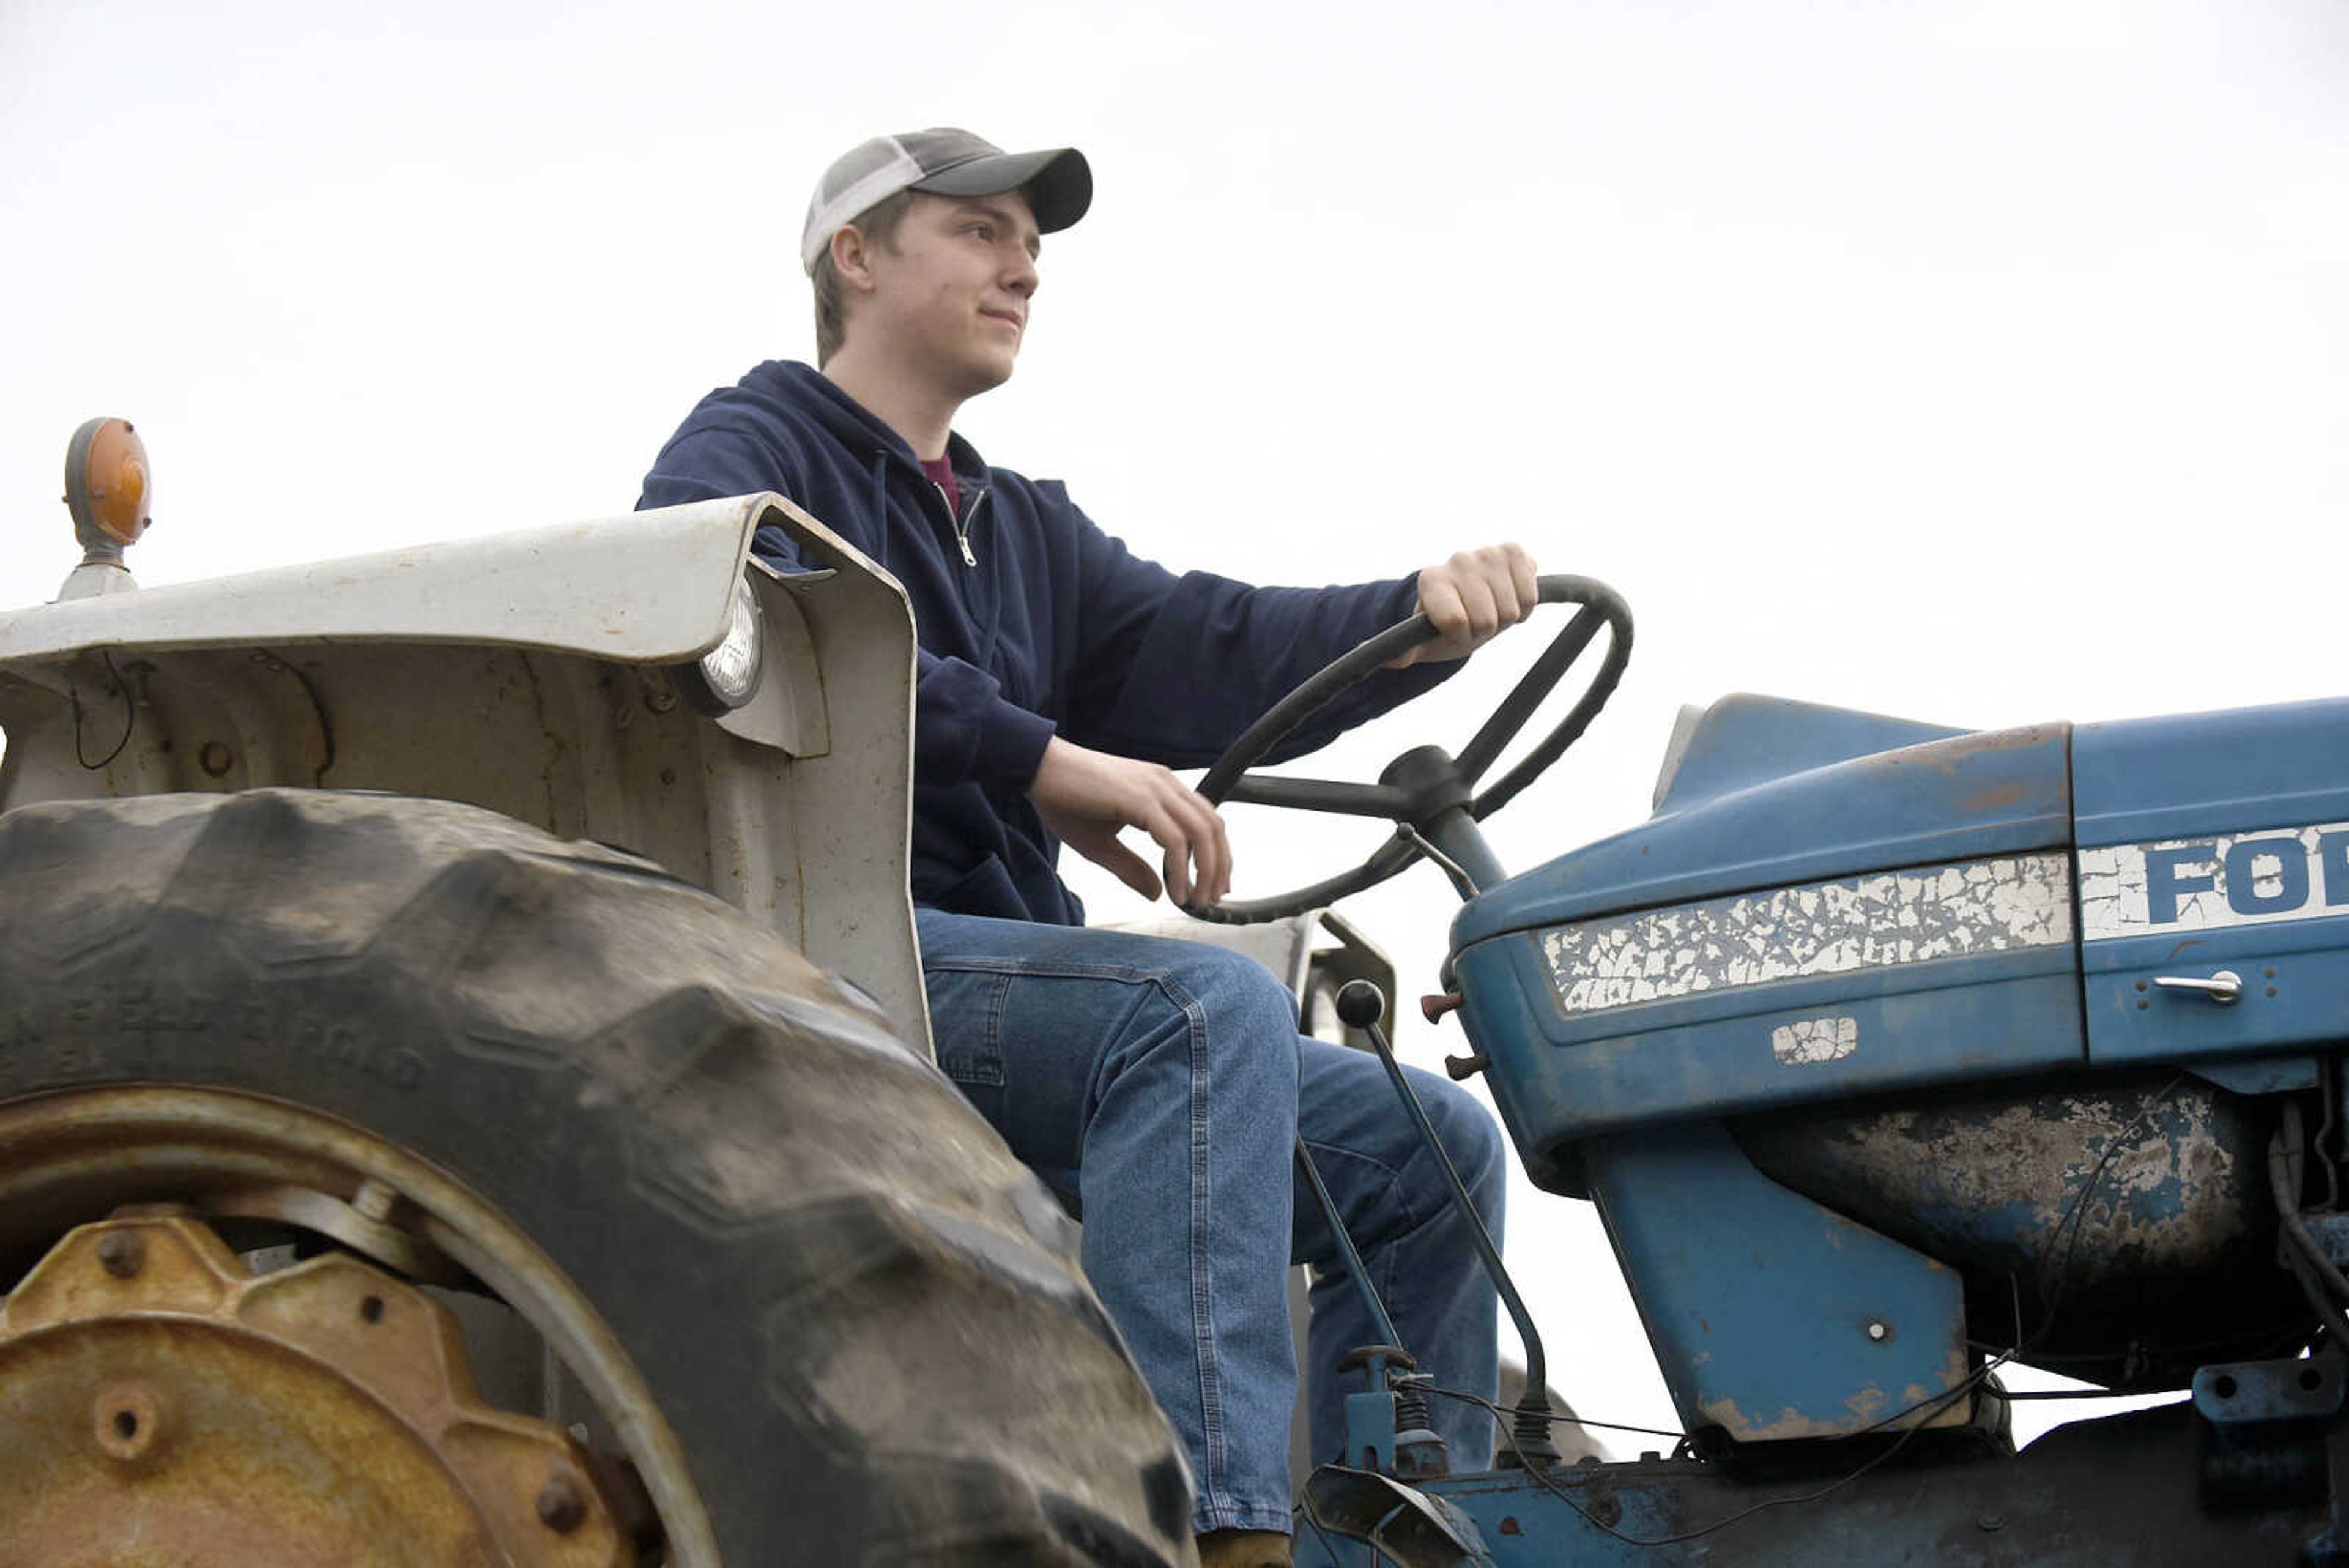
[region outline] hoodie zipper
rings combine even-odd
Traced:
[[[974,521],[988,493],[984,488],[976,490],[967,515],[959,518],[956,517],[952,502],[944,488],[932,481],[933,486],[947,507],[949,516],[966,567],[975,568],[978,563],[969,540],[968,526]]]

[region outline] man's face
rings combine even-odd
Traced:
[[[950,197],[922,193],[902,219],[891,246],[864,247],[874,288],[854,306],[854,336],[874,331],[888,353],[957,397],[969,397],[1001,384],[1011,373],[1039,279],[1035,263],[1040,245],[1036,223],[1024,196],[1015,192],[977,197]]]

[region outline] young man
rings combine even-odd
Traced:
[[[1212,1565],[1287,1562],[1290,1506],[1286,1428],[1296,1376],[1285,1309],[1285,1267],[1294,1259],[1319,1263],[1309,1334],[1316,1459],[1343,1449],[1341,1355],[1380,1338],[1335,1265],[1339,1249],[1291,1160],[1300,1129],[1403,1338],[1440,1385],[1494,1397],[1495,1296],[1375,1058],[1298,1035],[1291,998],[1255,962],[1212,947],[1082,929],[1081,907],[1054,871],[1063,843],[1155,898],[1161,877],[1116,835],[1139,827],[1163,849],[1164,889],[1177,904],[1214,901],[1227,891],[1231,856],[1218,813],[1167,769],[1207,763],[1281,694],[1336,654],[1422,607],[1444,639],[1340,700],[1287,749],[1295,755],[1431,685],[1454,659],[1531,611],[1534,564],[1515,545],[1462,553],[1410,578],[1334,589],[1258,588],[1200,572],[1180,576],[1134,556],[1078,511],[1061,486],[990,466],[950,428],[961,403],[1010,377],[1037,289],[1040,235],[1072,225],[1090,204],[1091,171],[1073,149],[1010,155],[962,130],[936,130],[867,141],[835,162],[820,182],[805,223],[802,258],[816,288],[819,368],[770,361],[702,400],[657,457],[639,508],[771,489],[789,496],[896,576],[913,597],[918,635],[912,877],[939,1061],[1017,1152],[1082,1214],[1084,1266],[1191,1453],[1203,1557]],[[1502,1141],[1483,1109],[1444,1079],[1415,1073],[1416,1088],[1495,1231],[1503,1204]],[[1483,1411],[1438,1398],[1435,1415],[1457,1468],[1487,1461],[1494,1432]],[[802,569],[792,544],[769,528],[756,548],[785,569]]]

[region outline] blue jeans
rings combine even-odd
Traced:
[[[1294,999],[1267,969],[1235,952],[1173,940],[922,910],[917,926],[940,1064],[1020,1158],[1081,1216],[1083,1268],[1125,1336],[1156,1398],[1188,1446],[1197,1494],[1194,1530],[1289,1530],[1288,1427],[1298,1376],[1287,1312],[1286,1268],[1295,1261],[1315,1264],[1309,1345],[1312,1452],[1318,1463],[1344,1450],[1343,1395],[1361,1388],[1361,1373],[1337,1374],[1340,1355],[1381,1338],[1342,1270],[1335,1239],[1294,1164],[1293,1143],[1300,1131],[1404,1344],[1438,1384],[1494,1398],[1496,1386],[1496,1298],[1434,1168],[1374,1055],[1299,1035]],[[1485,1110],[1446,1079],[1407,1068],[1445,1147],[1497,1238],[1504,1202],[1504,1140]],[[1486,1467],[1495,1443],[1490,1417],[1462,1401],[1434,1398],[1432,1412],[1457,1470]]]

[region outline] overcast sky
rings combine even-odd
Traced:
[[[1522,867],[1639,818],[1677,705],[1747,689],[1985,728],[2338,695],[2342,524],[2349,483],[2349,7],[2329,0],[1419,4],[956,5],[125,4],[0,0],[0,604],[46,599],[75,558],[58,490],[66,439],[90,414],[133,418],[154,459],[156,528],[132,561],[147,583],[627,510],[653,453],[698,396],[765,358],[812,353],[797,241],[809,186],[833,155],[874,132],[962,123],[1009,147],[1081,146],[1098,180],[1085,223],[1050,238],[1019,376],[960,422],[991,461],[1051,478],[1146,556],[1270,582],[1400,575],[1463,545],[1515,537],[1547,565],[1611,580],[1640,617],[1632,672],[1582,745],[1492,827],[1505,862]],[[1671,1414],[1588,1208],[1518,1191],[1510,1251],[1530,1280],[1559,1383],[1588,1414],[1669,1425]],[[1424,868],[1352,909],[1398,958],[1407,995],[1433,986],[1451,896]],[[1523,648],[1505,643],[1441,700],[1315,762],[1366,773],[1416,740],[1460,740]],[[1239,892],[1259,893],[1327,873],[1361,838],[1239,814]],[[1105,877],[1081,877],[1103,919],[1140,912]],[[1414,1029],[1406,1054],[1429,1061],[1459,1037]]]

